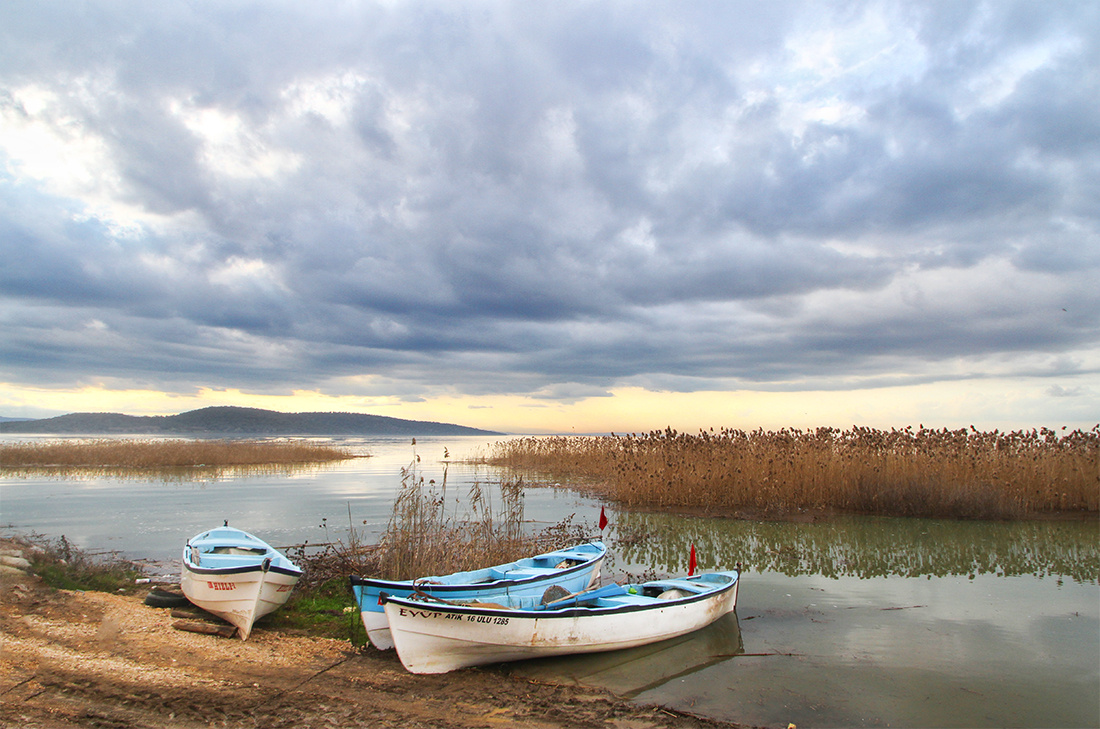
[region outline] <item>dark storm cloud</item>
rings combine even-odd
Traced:
[[[725,383],[797,383],[854,375],[918,381],[934,378],[940,363],[964,357],[978,372],[991,357],[1070,355],[1084,373],[1097,368],[1100,168],[1100,21],[1092,3],[729,3],[641,6],[631,4],[195,4],[95,3],[72,8],[9,3],[0,10],[0,109],[7,139],[32,139],[57,149],[41,157],[12,141],[1,145],[0,377],[13,383],[99,379],[265,390],[332,386],[338,378],[379,373],[414,397],[440,383],[473,393],[524,392],[567,399],[629,382],[681,389]]]

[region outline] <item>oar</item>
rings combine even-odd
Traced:
[[[579,602],[597,599],[603,597],[610,597],[627,594],[626,589],[616,583],[604,586],[593,588],[588,588],[579,592],[551,601],[542,605],[542,609],[547,609],[553,606],[570,601]]]
[[[413,583],[413,593],[425,601],[434,601],[442,604],[460,607],[472,607],[511,610],[515,608],[497,603],[485,602],[476,600],[469,602],[459,602],[448,600],[423,592],[418,586],[416,580]],[[380,593],[379,604],[382,604],[382,597],[384,593]]]

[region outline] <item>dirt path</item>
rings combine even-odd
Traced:
[[[653,707],[638,706],[594,689],[531,683],[490,669],[461,671],[439,676],[418,676],[406,673],[392,652],[357,652],[345,641],[285,635],[257,628],[247,642],[174,630],[168,610],[144,606],[141,597],[85,592],[57,591],[13,567],[3,567],[0,584],[0,727],[309,727],[611,727],[619,729],[732,726]]]

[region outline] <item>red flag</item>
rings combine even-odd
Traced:
[[[689,572],[689,577],[693,575],[697,565],[695,546],[693,542],[691,545],[688,568]]]
[[[601,511],[599,519],[599,528],[601,532],[608,524],[608,520],[605,514],[604,507],[601,507]]]

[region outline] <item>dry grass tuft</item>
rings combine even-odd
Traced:
[[[534,437],[497,442],[485,463],[580,480],[627,507],[695,509],[725,513],[743,512],[777,516],[806,511],[838,510],[866,514],[923,517],[1006,519],[1062,512],[1097,513],[1100,508],[1100,424],[1089,431],[1056,432],[1048,429],[1010,432],[966,430],[896,429],[884,431],[867,428],[763,431],[721,430],[688,435],[669,429],[641,435]]]

